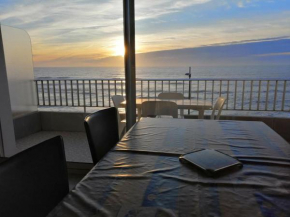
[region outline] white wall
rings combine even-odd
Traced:
[[[2,140],[0,143],[0,155],[2,156],[9,157],[19,152],[16,145],[13,122],[13,118],[21,114],[29,113],[37,110],[36,99],[36,92],[34,82],[33,64],[32,59],[31,43],[29,35],[23,30],[1,25],[0,28],[0,120]]]
[[[14,132],[13,121],[10,101],[8,83],[7,75],[6,73],[5,58],[2,40],[1,27],[0,30],[0,117],[1,133],[2,139],[1,143],[0,152],[1,156],[9,157],[13,155],[18,151],[16,147],[15,137]]]
[[[37,110],[36,93],[34,81],[33,62],[32,58],[31,41],[29,35],[23,30],[2,25],[1,27],[2,31],[2,37],[5,57],[6,69],[8,80],[10,98],[13,117],[23,114],[32,112]]]

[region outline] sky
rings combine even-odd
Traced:
[[[281,39],[290,39],[290,0],[284,0],[149,0],[135,0],[136,32],[136,50],[138,54],[152,52],[178,50],[191,48],[225,46],[247,43],[251,45],[257,42],[274,41]],[[0,24],[24,29],[29,33],[32,42],[34,65],[38,67],[65,67],[120,66],[120,61],[103,64],[108,58],[112,60],[116,57],[122,57],[124,52],[123,43],[123,23],[122,0],[10,0],[0,0]],[[276,49],[271,50],[267,49],[267,53],[261,53],[261,55],[277,57],[277,53],[285,59],[290,59],[290,50],[281,52]],[[177,63],[179,58],[175,58],[171,64]],[[141,60],[136,64],[145,65]],[[240,47],[232,46],[234,50]]]

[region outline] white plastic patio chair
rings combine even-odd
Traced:
[[[120,95],[114,95],[113,97],[112,95],[112,100],[115,108],[116,107],[118,110],[119,114],[121,118],[121,120],[125,119],[126,117],[126,115],[125,108],[120,108],[120,106],[121,102],[125,101],[125,100],[124,96]]]
[[[175,102],[165,101],[146,101],[142,103],[142,117],[154,117],[171,116],[174,118],[178,118],[178,112],[177,105]]]
[[[226,98],[222,97],[219,97],[215,103],[214,107],[213,108],[211,116],[211,120],[219,120],[220,118],[221,113],[224,105],[226,101]],[[215,115],[216,109],[218,112],[216,116]]]
[[[125,101],[125,100],[124,96],[120,95],[114,95],[113,97],[112,95],[112,100],[115,108],[116,107],[118,110],[118,114],[119,130],[119,137],[121,138],[125,131],[126,125],[126,115],[125,108],[119,108],[121,102]]]
[[[159,99],[184,99],[184,95],[182,93],[172,92],[162,92],[164,93],[160,93],[158,96]],[[180,109],[180,115],[182,119],[184,116],[184,110],[182,109]]]

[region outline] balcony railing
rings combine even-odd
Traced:
[[[214,103],[219,96],[227,97],[227,101],[224,109],[229,110],[260,111],[277,111],[290,112],[290,80],[278,79],[226,79],[207,79],[200,79],[137,79],[136,84],[137,97],[148,98],[156,98],[160,92],[178,92],[183,93],[186,98],[197,100],[206,100]],[[61,106],[84,107],[108,107],[113,106],[110,96],[117,95],[125,95],[125,79],[83,79],[51,78],[39,78],[35,80],[37,93],[38,106]]]

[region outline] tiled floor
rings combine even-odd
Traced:
[[[92,163],[89,147],[86,136],[87,135],[83,132],[69,132],[47,131],[41,131],[39,132],[31,135],[21,139],[17,140],[17,146],[20,150],[24,150],[37,144],[50,138],[60,135],[63,137],[65,149],[66,159],[69,162]]]

